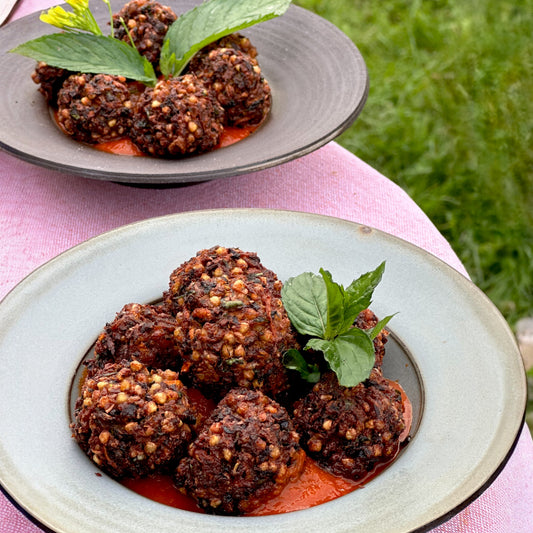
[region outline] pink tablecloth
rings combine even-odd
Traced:
[[[416,204],[397,185],[333,142],[300,159],[272,169],[251,174],[173,189],[142,189],[67,175],[33,166],[0,151],[0,226],[2,230],[0,241],[0,297],[4,296],[22,278],[44,262],[70,247],[90,237],[124,224],[155,216],[197,209],[233,207],[258,207],[287,209],[331,215],[373,226],[414,243],[444,260],[466,276],[465,269],[447,242]],[[466,509],[433,531],[442,533],[528,533],[533,531],[533,444],[529,431],[523,430],[517,446],[508,463],[494,483]],[[18,511],[0,493],[0,533],[34,533],[41,530]],[[53,0],[24,0],[14,15],[19,16],[53,5]]]

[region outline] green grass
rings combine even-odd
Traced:
[[[465,265],[472,279],[491,299],[512,327],[520,317],[533,316],[533,41],[533,0],[431,0],[391,0],[379,3],[362,0],[296,0],[296,4],[309,9],[331,21],[351,38],[365,58],[370,75],[370,94],[364,110],[353,126],[338,138],[339,142],[402,187],[426,213],[448,240]]]

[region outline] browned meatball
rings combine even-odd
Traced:
[[[31,75],[33,82],[39,85],[39,91],[44,96],[47,103],[54,106],[56,105],[58,93],[64,82],[72,73],[72,72],[61,68],[50,66],[44,62],[39,62]]]
[[[271,90],[269,84],[262,75],[257,60],[242,52],[231,48],[218,48],[201,57],[190,69],[213,91],[226,113],[227,124],[233,126],[251,126],[260,124],[267,115],[271,107]]]
[[[115,38],[130,43],[130,39],[122,23],[121,17],[127,27],[137,50],[149,60],[153,64],[158,64],[160,53],[164,38],[170,26],[177,18],[177,17],[170,7],[164,6],[157,2],[149,0],[132,0],[123,6],[120,11],[113,15],[113,25]]]
[[[160,307],[152,305],[143,305],[135,303],[131,303],[124,306],[111,323],[106,324],[96,343],[94,352],[95,358],[88,362],[89,373],[96,371],[108,363],[115,362],[137,360],[149,367],[179,370],[181,363],[181,340],[175,336],[176,324],[175,318]]]
[[[131,137],[141,150],[152,155],[161,156],[179,156],[199,152],[204,152],[215,148],[219,142],[223,129],[222,125],[224,112],[222,108],[200,80],[193,75],[187,74],[180,77],[159,81],[154,88],[147,88],[136,103]]]
[[[305,455],[298,443],[299,438],[285,409],[259,391],[237,389],[230,392],[218,405],[203,427],[197,438],[189,447],[188,457],[181,460],[176,472],[176,486],[196,499],[200,507],[211,513],[237,515],[251,511],[265,499],[278,495],[290,480],[298,478],[303,468]]]
[[[373,340],[376,361],[374,367],[380,369],[382,366],[383,360],[385,353],[385,345],[388,339],[388,331],[384,329]],[[379,321],[376,315],[369,309],[364,309],[359,315],[356,320],[354,325],[359,328],[364,330],[373,328]]]
[[[295,404],[293,419],[296,429],[301,435],[301,444],[309,455],[334,474],[355,480],[361,479],[378,464],[393,459],[398,450],[400,435],[405,427],[401,393],[382,377],[380,372],[374,368],[369,379],[353,387],[349,388],[339,385],[336,375],[332,372],[325,373],[308,395]]]
[[[186,388],[178,378],[178,374],[169,370],[155,370],[150,372],[141,362],[133,361],[124,366],[119,364],[108,364],[99,372],[85,381],[75,407],[73,430],[73,436],[88,456],[105,471],[115,477],[140,477],[175,466],[180,458],[185,455],[188,445],[194,438],[196,415],[188,400]]]
[[[198,66],[198,62],[211,51],[218,48],[231,48],[235,50],[238,50],[248,55],[253,58],[257,58],[257,49],[252,44],[248,38],[239,33],[233,33],[217,40],[203,48],[194,56],[190,63],[189,67],[193,70]]]
[[[64,131],[78,141],[90,143],[97,143],[102,142],[125,135],[131,124],[131,109],[132,105],[130,93],[123,77],[100,74],[76,74],[69,77],[64,83],[58,94],[58,122]]]
[[[256,254],[242,251],[236,248],[214,247],[199,252],[196,256],[179,267],[171,274],[169,288],[165,296],[165,302],[171,312],[175,313],[178,324],[178,334],[185,336],[188,349],[184,352],[183,376],[210,397],[218,399],[234,387],[243,387],[260,390],[279,400],[288,389],[289,385],[286,371],[282,362],[283,355],[287,349],[298,346],[295,335],[281,300],[280,292],[282,283],[273,272],[262,265]]]

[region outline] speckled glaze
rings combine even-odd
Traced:
[[[488,298],[465,277],[423,250],[377,230],[335,218],[285,211],[240,209],[191,212],[152,219],[119,228],[78,245],[39,268],[9,293],[0,305],[0,482],[8,495],[34,519],[52,531],[64,533],[138,533],[155,530],[162,533],[223,531],[227,533],[316,533],[330,532],[399,533],[427,530],[460,510],[490,484],[512,451],[523,420],[526,397],[525,377],[520,355],[509,327]],[[398,312],[390,323],[393,339],[385,373],[405,386],[415,406],[415,426],[412,440],[392,465],[363,489],[328,503],[303,511],[267,517],[217,517],[177,510],[139,496],[99,472],[70,437],[71,387],[81,360],[104,325],[127,301],[150,302],[160,298],[172,270],[199,250],[218,244],[257,252],[265,266],[275,271],[282,280],[305,271],[330,270],[335,280],[345,284],[386,260],[385,274],[374,295],[372,308],[378,316]]]
[[[72,140],[61,132],[50,117],[44,99],[30,77],[35,65],[33,60],[6,52],[19,44],[47,33],[53,33],[55,29],[39,21],[39,12],[22,18],[0,28],[0,147],[31,163],[96,179],[143,184],[189,183],[245,173],[270,167],[292,160],[316,149],[333,139],[352,124],[363,108],[368,94],[368,76],[365,62],[357,48],[348,37],[328,21],[300,7],[292,5],[284,15],[242,31],[258,49],[258,60],[264,75],[271,86],[273,103],[270,115],[254,134],[237,144],[201,155],[178,160],[169,160],[146,157],[122,157],[101,152]],[[91,8],[102,28],[106,28],[109,17],[107,6],[102,2],[92,2]],[[170,0],[163,2],[180,15],[198,4],[198,0]],[[115,12],[124,4],[125,0],[111,0]]]

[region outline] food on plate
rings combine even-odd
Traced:
[[[179,370],[181,366],[181,344],[183,340],[176,336],[176,319],[160,306],[145,304],[131,303],[125,305],[117,314],[111,322],[106,324],[95,345],[94,357],[89,360],[87,364],[89,375],[100,370],[108,363],[117,363],[136,360],[150,368],[158,368]]]
[[[131,0],[122,7],[117,13],[113,14],[112,21],[115,38],[129,43],[131,39],[139,52],[149,60],[156,67],[159,61],[160,53],[164,38],[170,25],[178,18],[172,9],[157,2],[149,0]]]
[[[380,463],[387,462],[397,454],[401,435],[405,427],[403,412],[404,408],[401,392],[382,376],[379,370],[373,369],[369,378],[354,387],[344,387],[340,385],[335,374],[331,371],[323,374],[320,380],[309,393],[294,405],[293,418],[296,429],[301,434],[301,444],[310,457],[318,461],[320,465],[336,475],[356,480],[364,477]]]
[[[198,420],[196,412],[189,402],[186,388],[178,378],[178,374],[170,370],[149,370],[140,362],[135,360],[130,362],[109,364],[85,380],[75,407],[74,422],[71,426],[74,438],[87,455],[103,470],[118,478],[125,476],[136,477],[145,476],[154,472],[166,471],[174,466],[175,460],[181,458],[194,436],[193,432]]]
[[[205,152],[213,149],[218,145],[223,131],[224,111],[214,96],[194,74],[187,74],[182,76],[159,81],[154,88],[146,88],[135,102],[132,127],[130,136],[134,142],[143,152],[157,156],[174,156]]]
[[[410,402],[401,387],[383,376],[382,367],[388,333],[384,328],[391,316],[380,319],[369,308],[374,289],[381,279],[385,264],[357,278],[347,288],[333,281],[331,274],[321,268],[321,277],[308,272],[282,282],[273,271],[263,265],[258,255],[235,247],[216,246],[201,250],[172,271],[160,304],[126,304],[103,329],[87,362],[71,425],[73,436],[87,455],[105,471],[135,489],[131,482],[143,478],[158,483],[163,475],[174,480],[173,494],[188,499],[183,508],[224,515],[246,515],[278,508],[293,510],[275,502],[289,492],[291,501],[303,480],[296,510],[325,501],[305,496],[309,481],[317,478],[316,471],[345,483],[339,491],[330,478],[332,498],[365,483],[395,458],[402,444],[407,441],[411,420]]]
[[[266,498],[278,495],[291,479],[298,477],[302,471],[305,455],[299,444],[299,435],[294,431],[292,422],[285,408],[259,391],[244,389],[233,389],[222,399],[204,425],[195,441],[190,445],[187,457],[181,460],[176,471],[176,486],[194,498],[202,509],[219,514],[239,515],[253,509]]]
[[[206,152],[239,141],[254,131],[266,119],[272,104],[271,88],[263,75],[257,59],[257,50],[247,38],[236,31],[285,13],[291,0],[259,0],[253,3],[234,3],[229,0],[210,0],[178,16],[171,8],[153,0],[131,0],[110,17],[111,35],[105,37],[89,7],[89,0],[68,0],[73,12],[56,6],[41,15],[41,20],[67,31],[40,37],[11,50],[39,61],[31,77],[50,106],[57,110],[57,120],[62,131],[76,140],[118,153],[174,158]],[[238,128],[241,134],[236,136],[231,128]],[[123,148],[116,148],[120,138]]]
[[[130,130],[132,123],[132,98],[124,77],[101,74],[73,74],[66,79],[58,93],[57,102],[57,121],[62,130],[76,140],[89,143],[97,143],[124,136]]]
[[[263,76],[258,61],[242,51],[231,48],[216,48],[194,60],[189,67],[215,96],[225,111],[226,124],[232,126],[252,126],[260,124],[270,111],[271,103],[271,90],[269,84]]]
[[[68,70],[47,65],[45,62],[38,62],[35,69],[31,75],[33,82],[39,85],[39,91],[44,97],[47,103],[54,106],[56,105],[58,93],[65,81],[72,73]]]
[[[181,374],[208,397],[219,399],[233,388],[240,387],[258,389],[274,398],[278,398],[288,391],[289,385],[287,372],[283,364],[283,354],[289,349],[298,347],[295,333],[283,307],[280,291],[282,284],[274,272],[264,267],[256,254],[243,251],[237,248],[215,247],[202,251],[176,269],[170,276],[169,288],[165,295],[165,303],[170,312],[175,314],[179,329],[186,339]]]

